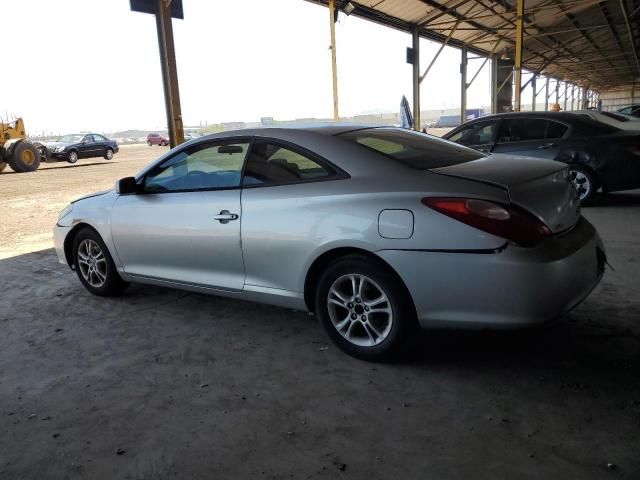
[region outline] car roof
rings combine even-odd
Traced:
[[[552,119],[570,121],[574,120],[575,116],[573,113],[567,112],[543,112],[532,111],[528,112],[510,112],[486,115],[473,120],[474,121],[480,121],[490,119],[513,118],[533,118]]]

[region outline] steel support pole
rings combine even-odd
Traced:
[[[491,80],[490,84],[491,92],[491,113],[497,113],[498,83],[498,55],[494,53],[491,57]]]
[[[163,0],[156,0],[156,23],[158,39],[163,85],[166,115],[167,119],[167,126],[170,142],[172,148],[177,145],[177,135],[175,121],[174,102],[172,96],[173,88],[170,68],[169,55],[169,51],[167,47],[167,38],[169,33],[166,28],[165,16],[169,15],[169,22],[171,21],[170,12]]]
[[[545,108],[544,106],[545,111],[548,111],[549,109],[549,77],[546,77],[545,88]]]
[[[515,92],[515,102],[514,111],[521,111],[521,98],[522,94],[521,90],[522,82],[522,69],[523,47],[523,43],[524,39],[523,35],[524,9],[524,0],[517,0],[516,34],[515,61],[514,70],[515,68],[514,86]]]
[[[413,64],[412,66],[413,102],[414,130],[419,131],[421,126],[420,105],[420,62],[419,27],[415,26],[412,33]]]
[[[468,57],[467,46],[463,45],[461,49],[461,62],[460,66],[461,82],[461,114],[460,112],[461,124],[466,123],[467,99],[467,71]]]
[[[329,0],[330,24],[331,47],[332,69],[333,100],[333,115],[334,121],[339,121],[338,98],[338,92],[337,69],[336,51],[335,28],[335,0]]]
[[[184,129],[181,111],[181,102],[180,98],[174,40],[172,24],[171,9],[171,1],[164,1],[164,12],[163,19],[166,36],[167,56],[171,89],[171,94],[176,145],[184,144]]]
[[[564,96],[564,100],[563,111],[566,111],[567,109],[568,91],[568,84],[565,82]]]
[[[532,81],[531,81],[533,93],[532,91],[532,111],[536,111],[536,107],[537,89],[537,76],[534,72],[533,74]]]
[[[575,97],[575,84],[572,84],[571,93],[571,110],[573,110],[575,109],[574,105]]]
[[[555,98],[555,102],[559,107],[560,95],[560,81],[556,79]]]

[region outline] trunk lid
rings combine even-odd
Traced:
[[[567,165],[559,162],[523,157],[515,157],[507,155],[494,154],[480,159],[445,167],[431,169],[434,173],[477,181],[498,186],[507,190],[511,201],[535,215],[554,233],[562,232],[574,226],[580,218],[580,205],[577,193],[569,179]]]

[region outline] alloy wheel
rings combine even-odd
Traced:
[[[592,188],[591,180],[586,174],[579,170],[575,170],[571,169],[569,175],[574,187],[578,193],[579,197],[581,201],[588,197],[590,193]]]
[[[359,274],[348,274],[340,277],[334,281],[329,290],[327,298],[327,306],[330,319],[337,332],[350,343],[362,347],[371,347],[380,344],[389,336],[394,320],[393,312],[389,298],[381,286],[369,277]]]
[[[110,160],[113,158],[113,151],[110,149],[108,149],[106,153],[106,157],[109,161]]]
[[[78,266],[85,281],[94,288],[99,288],[103,286],[107,279],[107,261],[103,251],[98,243],[91,239],[85,239],[78,245]]]

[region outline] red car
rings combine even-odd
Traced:
[[[150,133],[147,137],[147,144],[150,146],[154,145],[167,146],[169,145],[169,138],[166,137],[162,135],[155,133]]]

